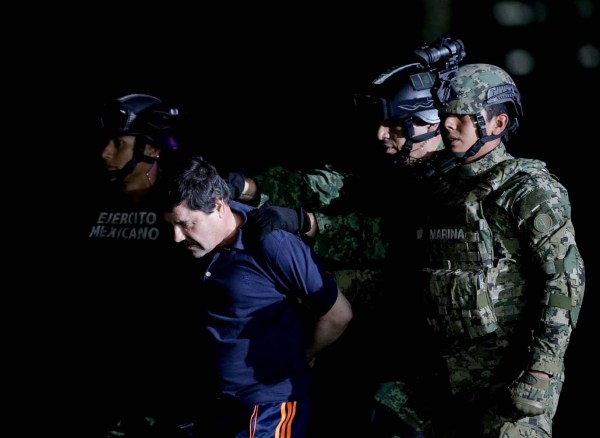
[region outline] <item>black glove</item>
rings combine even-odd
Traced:
[[[309,231],[311,227],[310,218],[303,208],[294,209],[269,205],[265,205],[248,212],[248,220],[244,227],[244,231],[254,240],[259,242],[268,234],[272,231],[279,229],[302,235]]]
[[[227,172],[223,177],[230,189],[231,193],[231,199],[238,200],[240,196],[243,192],[245,185],[245,177],[243,173],[239,172]]]

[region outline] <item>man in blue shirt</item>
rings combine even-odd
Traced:
[[[316,262],[312,250],[299,236],[282,230],[274,230],[259,241],[244,238],[244,227],[250,207],[230,200],[230,189],[212,165],[199,156],[188,161],[186,168],[178,174],[168,194],[165,217],[173,227],[175,241],[189,250],[195,258],[203,258],[201,297],[203,323],[208,337],[209,361],[215,374],[218,403],[213,425],[201,424],[199,432],[203,437],[205,432],[222,438],[305,437],[308,420],[312,361],[316,354],[333,342],[344,332],[352,317],[350,304],[339,291],[332,276]]]

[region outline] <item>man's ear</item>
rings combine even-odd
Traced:
[[[150,144],[146,144],[144,148],[144,155],[155,158],[159,156],[160,154],[160,149]]]
[[[437,130],[439,128],[440,124],[441,123],[433,123],[435,124],[430,124],[427,131],[429,132],[433,132]]]
[[[498,135],[504,131],[507,127],[510,120],[509,116],[504,113],[502,113],[494,117],[492,133],[494,135]]]
[[[218,198],[215,202],[215,210],[219,215],[221,218],[225,210],[225,203],[223,199],[222,198]]]

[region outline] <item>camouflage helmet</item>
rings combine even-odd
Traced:
[[[458,68],[455,76],[440,90],[441,102],[439,110],[446,113],[464,115],[477,114],[486,107],[494,104],[507,103],[514,111],[513,117],[519,117],[523,116],[520,94],[512,78],[503,70],[497,66],[486,64],[467,64]]]

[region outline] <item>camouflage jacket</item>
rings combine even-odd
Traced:
[[[335,171],[329,164],[320,169],[305,171],[292,171],[279,167],[270,168],[260,175],[252,176],[259,188],[261,195],[260,205],[269,202],[276,205],[294,208],[302,207],[316,214],[319,230],[314,247],[317,254],[326,259],[337,262],[344,266],[358,266],[380,261],[384,259],[387,246],[382,237],[381,218],[373,214],[356,211],[356,202],[350,198],[354,196],[347,188],[347,181],[355,177]]]
[[[431,325],[440,336],[445,350],[452,388],[455,393],[486,388],[494,379],[496,383],[516,377],[520,370],[535,369],[553,375],[561,375],[564,355],[582,303],[585,281],[584,265],[576,244],[570,204],[566,189],[546,169],[544,163],[537,160],[516,159],[509,155],[502,144],[483,158],[455,169],[436,187],[419,235],[423,243],[426,279],[424,295]]]
[[[334,274],[339,287],[357,310],[362,306],[369,307],[383,291],[382,280],[382,265],[385,259],[388,246],[382,235],[382,217],[374,210],[367,212],[357,211],[357,205],[366,201],[354,189],[362,187],[361,183],[353,184],[357,177],[336,171],[328,164],[321,169],[306,171],[295,171],[277,167],[267,169],[264,173],[251,176],[256,182],[261,195],[260,205],[270,202],[274,205],[295,208],[302,207],[316,215],[319,230],[314,243],[314,251],[325,261],[326,265]]]

